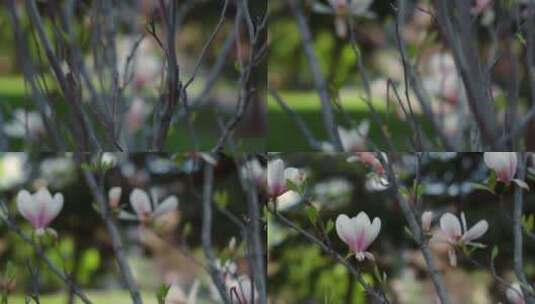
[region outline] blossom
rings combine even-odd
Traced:
[[[361,122],[357,128],[358,129],[346,129],[338,125],[338,132],[344,151],[347,152],[366,151],[366,141],[369,130],[369,121],[365,120],[365,121]]]
[[[109,206],[112,208],[117,208],[119,204],[122,192],[122,189],[119,187],[113,187],[109,190],[108,195]]]
[[[126,114],[126,119],[125,119],[128,132],[133,133],[139,129],[142,125],[149,111],[148,107],[145,101],[140,97],[137,96],[133,98],[131,105],[128,110]]]
[[[347,35],[347,26],[345,20],[345,16],[352,16],[367,15],[368,8],[371,4],[372,0],[328,0],[329,4],[332,8],[336,16],[335,19],[335,24],[336,32],[339,37],[345,38]]]
[[[426,211],[422,213],[421,218],[422,228],[424,232],[430,231],[433,218],[433,212],[431,211]]]
[[[237,264],[231,260],[227,260],[223,265],[218,258],[215,262],[215,266],[220,272],[223,278],[224,286],[231,303],[239,303],[248,304],[257,303],[259,299],[259,293],[248,275],[243,275],[239,274]],[[222,300],[217,289],[214,284],[210,285],[210,290],[213,298],[219,301]]]
[[[348,245],[350,249],[355,255],[356,259],[360,262],[366,259],[374,260],[374,256],[366,250],[377,237],[380,231],[381,225],[381,220],[377,217],[372,220],[374,221],[370,223],[370,219],[366,213],[362,211],[356,217],[350,218],[344,214],[339,215],[336,220],[336,231],[341,240]]]
[[[247,177],[252,179],[257,186],[263,189],[266,187],[267,178],[266,177],[266,169],[261,165],[259,161],[255,158],[246,162],[242,167],[242,174]]]
[[[448,102],[452,105],[456,105],[457,104],[464,89],[462,85],[462,81],[457,71],[454,58],[450,53],[435,53],[430,57],[427,65],[428,71],[428,77],[424,79],[423,84],[427,92],[433,96],[440,98]]]
[[[3,128],[4,133],[9,136],[19,138],[23,138],[27,136],[34,138],[38,137],[45,134],[46,130],[40,113],[35,111],[28,111],[20,109],[13,110],[13,120],[5,124]]]
[[[377,157],[375,153],[371,152],[357,152],[352,156],[347,159],[348,162],[359,162],[369,166],[370,167],[379,175],[383,175],[385,170],[383,165],[379,159]],[[383,153],[383,157],[386,157],[386,154]]]
[[[157,200],[154,196],[151,202],[148,193],[136,187],[130,194],[130,203],[136,215],[133,215],[123,210],[119,215],[120,218],[125,219],[137,219],[142,222],[146,222],[152,219],[154,219],[166,213],[175,211],[178,206],[178,199],[174,196],[170,196],[165,199],[157,206],[153,206],[153,203],[156,204]]]
[[[60,193],[56,193],[53,197],[45,186],[32,195],[26,190],[19,191],[16,199],[18,210],[23,217],[30,222],[35,229],[38,235],[42,235],[50,224],[59,214],[63,206],[63,195]]]
[[[506,292],[506,296],[508,300],[511,304],[526,304],[523,294],[520,284],[518,282],[514,282],[516,283],[511,284],[511,286],[507,288]]]
[[[269,162],[267,168],[267,192],[270,197],[277,197],[284,193],[288,191],[287,185],[287,181],[289,181],[298,186],[299,186],[305,181],[306,177],[303,171],[296,168],[290,167],[285,168],[284,162],[280,159],[276,159]]]
[[[495,171],[497,176],[497,180],[505,183],[509,183],[513,180],[516,173],[517,165],[517,157],[515,152],[484,152],[484,161],[487,167]]]
[[[468,245],[476,247],[486,247],[482,244],[473,241],[484,235],[488,229],[488,222],[485,220],[481,220],[475,224],[472,228],[468,229],[464,212],[461,212],[461,219],[451,213],[446,213],[441,216],[440,221],[440,229],[433,236],[431,240],[438,242],[444,242],[450,245],[449,253],[450,263],[452,266],[456,266],[456,260],[455,247],[463,247],[464,245]]]
[[[165,298],[165,304],[181,304],[186,303],[186,295],[182,288],[176,284],[172,284],[167,292],[167,294]]]

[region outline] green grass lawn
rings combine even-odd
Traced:
[[[22,76],[12,75],[6,76],[0,74],[0,109],[2,110],[6,120],[9,120],[9,114],[13,109],[22,107],[30,109],[35,107],[29,96],[25,93],[26,89]],[[207,109],[195,117],[195,126],[198,139],[199,150],[211,150],[219,137],[220,131],[216,123],[216,114],[211,109]],[[165,149],[168,151],[188,151],[193,149],[194,145],[189,132],[185,127],[185,123],[180,123],[171,126]],[[239,151],[259,151],[264,150],[265,142],[263,138],[239,138],[236,143]],[[21,140],[13,140],[10,149],[14,151],[25,149]],[[50,79],[46,81],[50,84],[54,82]],[[226,120],[231,117],[225,117]],[[66,112],[65,108],[62,112]]]
[[[268,99],[269,119],[269,129],[267,141],[267,145],[270,151],[301,151],[310,150],[310,148],[294,122],[289,116],[270,95]],[[320,99],[315,91],[304,92],[286,91],[278,92],[289,106],[301,116],[306,122],[310,129],[319,140],[327,140],[320,111]],[[364,119],[370,120],[371,124],[369,137],[381,147],[386,148],[385,143],[381,137],[380,132],[371,115],[365,102],[360,99],[360,95],[358,91],[345,90],[340,93],[340,102],[346,113],[357,123]],[[402,121],[391,114],[387,114],[386,107],[386,103],[380,100],[374,100],[373,104],[381,117],[382,123],[386,125],[386,131],[391,134],[395,146],[401,150],[405,150],[409,149],[409,139],[406,134],[413,134],[407,122]],[[430,130],[430,124],[419,117],[423,130]],[[345,122],[340,112],[337,116],[339,122]]]

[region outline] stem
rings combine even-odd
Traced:
[[[523,271],[523,231],[522,224],[523,202],[523,189],[515,184],[513,214],[513,225],[514,249],[513,266],[515,275],[521,283],[520,285],[527,303],[531,304],[535,303],[535,299],[531,295],[531,291],[526,290],[526,286],[530,286]],[[525,165],[524,153],[517,153],[518,163],[518,179],[524,181],[526,172]]]

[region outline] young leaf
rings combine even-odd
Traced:
[[[499,252],[499,248],[495,245],[492,250],[491,255],[491,260],[493,260],[498,256]]]
[[[310,206],[306,208],[307,217],[308,217],[310,221],[314,224],[316,224],[318,217],[318,213],[317,209],[312,206]]]
[[[229,198],[228,194],[226,191],[222,190],[223,191],[216,191],[214,194],[214,198],[213,198],[215,202],[220,208],[225,209],[228,204]]]
[[[329,219],[326,224],[325,231],[326,234],[329,234],[333,229],[335,224],[334,224],[333,220]]]

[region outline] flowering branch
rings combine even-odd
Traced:
[[[383,158],[383,162],[386,163],[386,174],[391,185],[390,188],[393,195],[399,203],[403,212],[404,216],[408,223],[413,237],[423,255],[436,291],[439,298],[442,304],[446,304],[450,303],[449,296],[442,277],[435,264],[427,242],[420,226],[417,220],[415,212],[409,203],[400,191],[398,181],[391,161],[387,161]],[[417,170],[419,171],[419,166]]]
[[[91,304],[93,303],[78,285],[65,273],[60,270],[50,259],[43,250],[43,248],[33,240],[33,238],[23,233],[22,231],[11,217],[8,211],[8,207],[4,201],[0,199],[0,220],[13,232],[18,235],[21,239],[32,247],[35,253],[39,258],[43,260],[52,273],[65,283],[75,295],[79,297],[82,302],[86,304]]]
[[[143,304],[139,289],[135,282],[133,275],[125,254],[122,240],[118,229],[114,221],[107,202],[106,198],[93,173],[84,169],[83,174],[86,182],[93,196],[99,207],[100,214],[106,226],[107,230],[110,235],[111,240],[116,259],[124,282],[130,293],[130,295],[134,304]]]

